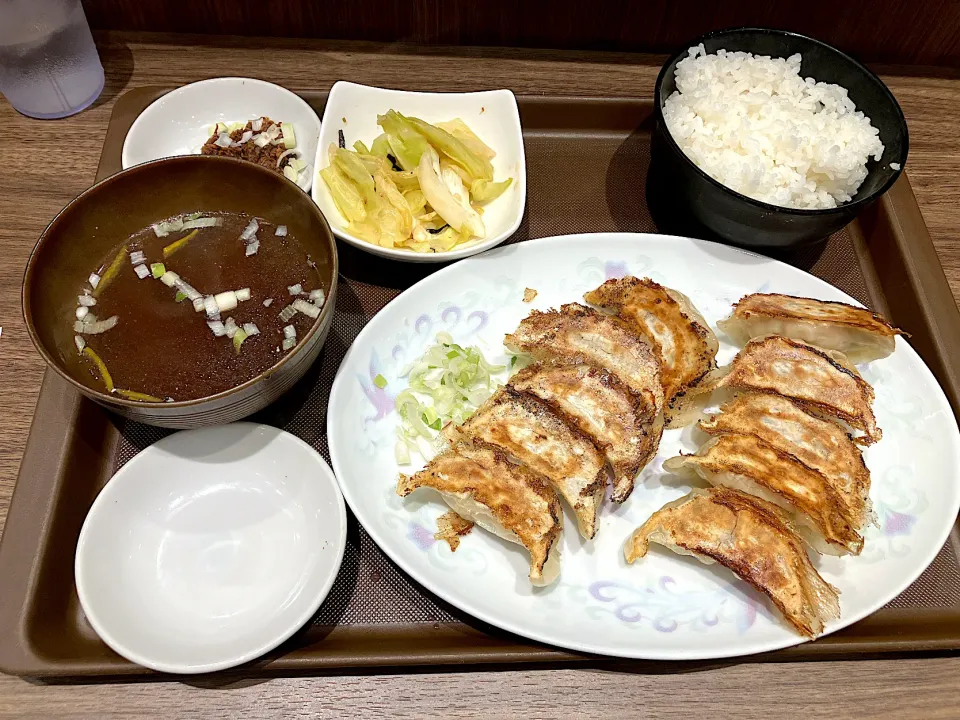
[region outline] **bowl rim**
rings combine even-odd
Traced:
[[[503,87],[467,92],[454,90],[439,92],[406,90],[359,83],[348,80],[338,80],[331,86],[321,122],[321,138],[328,114],[337,117],[332,110],[335,93],[343,92],[343,88],[359,88],[361,92],[378,92],[423,98],[437,97],[475,96],[507,93],[512,101],[512,108],[517,120],[517,127],[520,137],[518,158],[520,177],[515,178],[515,185],[523,191],[519,211],[508,228],[496,235],[450,250],[433,253],[420,253],[415,251],[381,247],[359,238],[332,224],[331,229],[335,237],[367,253],[391,260],[413,263],[440,263],[454,261],[482,253],[503,244],[517,232],[526,213],[526,177],[527,173],[525,147],[523,140],[523,126],[515,93],[511,89]],[[325,154],[319,140],[313,168],[314,179],[310,194],[312,200],[319,207],[315,194],[321,192],[318,177],[320,169],[318,160]]]
[[[909,152],[909,132],[902,108],[890,89],[876,74],[854,58],[835,47],[813,37],[792,31],[751,26],[742,26],[711,31],[683,44],[682,48],[670,56],[661,67],[655,83],[654,94],[654,110],[657,123],[662,125],[668,145],[682,160],[700,176],[714,186],[728,193],[738,199],[763,211],[806,217],[823,217],[856,210],[871,203],[882,195],[897,181],[904,170]],[[715,179],[703,170],[686,154],[673,137],[664,119],[662,111],[664,100],[662,89],[668,68],[687,54],[690,48],[695,47],[705,41],[741,32],[747,32],[800,38],[826,49],[856,68],[878,85],[894,109],[902,132],[902,156],[899,161],[900,169],[895,171],[884,184],[867,196],[841,204],[833,208],[806,209],[776,205],[749,197]]]
[[[213,401],[217,401],[245,391],[274,373],[291,361],[309,345],[307,341],[320,331],[334,310],[339,274],[339,261],[335,238],[325,217],[310,197],[291,181],[267,168],[241,159],[218,156],[187,155],[163,158],[139,164],[113,174],[88,187],[59,211],[43,230],[30,254],[24,273],[21,290],[21,310],[30,339],[46,364],[82,394],[106,405],[127,408],[179,409],[190,408]],[[315,212],[326,230],[331,250],[331,269],[332,277],[327,299],[318,317],[300,342],[277,362],[244,383],[215,394],[189,400],[159,403],[146,403],[130,400],[89,387],[74,378],[61,367],[59,361],[50,354],[40,339],[35,324],[29,298],[36,271],[38,253],[44,241],[71,210],[91,195],[124,180],[129,175],[152,171],[157,165],[172,164],[189,164],[199,162],[221,164],[235,169],[241,167],[249,168],[291,185],[302,193],[308,206],[307,212]]]
[[[72,564],[75,575],[78,600],[95,632],[110,648],[130,661],[160,672],[194,675],[222,670],[237,666],[262,656],[292,637],[313,616],[329,595],[338,576],[343,563],[349,522],[344,498],[337,479],[330,465],[315,448],[297,436],[285,430],[263,423],[242,420],[237,422],[187,430],[169,435],[147,447],[143,452],[165,450],[172,445],[178,446],[186,440],[182,432],[190,433],[193,438],[198,432],[205,435],[244,432],[252,432],[268,436],[275,444],[291,443],[290,447],[279,448],[276,452],[293,450],[318,463],[319,475],[327,485],[319,490],[320,496],[332,498],[338,522],[334,555],[331,559],[330,570],[318,593],[303,604],[303,611],[279,634],[258,646],[228,658],[196,665],[183,662],[156,661],[149,653],[145,654],[122,642],[118,642],[113,632],[105,627],[95,601],[91,603],[91,595],[87,592],[89,572],[84,570],[93,560],[93,550],[88,547],[88,539],[95,524],[105,522],[95,512],[103,513],[103,506],[111,500],[111,495],[119,486],[112,481],[119,478],[120,484],[142,484],[143,473],[135,456],[129,465],[125,465],[115,472],[101,493],[97,495],[87,513],[78,536]],[[196,465],[197,461],[180,459],[188,465]],[[261,455],[269,451],[262,449],[258,451]]]
[[[315,131],[318,139],[321,131],[321,122],[316,112],[301,96],[282,86],[262,79],[240,76],[224,76],[204,79],[176,87],[158,97],[139,113],[125,134],[121,150],[121,165],[123,169],[128,169],[136,166],[136,164],[128,164],[128,151],[130,138],[136,134],[143,118],[152,112],[156,112],[159,105],[173,97],[187,94],[208,85],[227,85],[237,83],[249,83],[268,88],[272,92],[290,98],[302,106],[306,115],[311,116],[313,123],[312,131]],[[146,162],[154,162],[160,158],[156,158]],[[165,157],[180,157],[179,154]]]

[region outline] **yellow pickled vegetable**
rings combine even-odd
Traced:
[[[464,184],[468,189],[475,182],[474,178],[465,170],[461,167],[445,159],[441,159],[440,165],[441,169],[441,174],[445,171],[454,172],[460,179],[462,184]]]
[[[417,177],[416,170],[396,172],[391,170],[385,173],[385,176],[391,180],[402,193],[410,190],[415,190],[419,188],[419,181]]]
[[[460,118],[435,126],[390,110],[376,118],[383,131],[369,146],[357,140],[350,150],[332,143],[328,149],[329,167],[319,171],[338,209],[347,221],[347,230],[356,237],[385,248],[401,248],[416,252],[444,252],[473,239],[485,237],[486,231],[482,220],[483,204],[496,198],[510,186],[511,179],[494,183],[491,159],[495,154]]]
[[[374,181],[371,173],[357,154],[343,149],[338,148],[334,150],[334,155],[333,159],[338,168],[354,183],[362,189],[373,189],[374,185]]]
[[[356,156],[371,175],[377,172],[393,172],[391,164],[386,158],[374,155],[357,153]]]
[[[340,170],[359,190],[364,202],[369,205],[375,192],[374,178],[358,154],[337,148],[333,152],[333,162]]]
[[[436,127],[446,131],[461,141],[475,153],[481,157],[492,160],[497,154],[477,136],[472,131],[459,117],[453,120],[445,122],[435,123]]]
[[[391,180],[398,188],[402,192],[406,192],[407,190],[418,189],[419,185],[415,170],[407,171],[397,171],[393,170],[391,163],[385,158],[373,155],[367,155],[354,153],[366,169],[372,175],[381,173]]]
[[[382,193],[378,193],[377,205],[371,216],[379,231],[379,246],[391,248],[402,244],[410,234],[412,227],[412,218],[409,223],[405,219],[404,214],[389,201]]]
[[[397,111],[389,110],[386,115],[378,116],[378,123],[384,130],[390,147],[391,153],[403,170],[414,170],[419,163],[421,155],[428,146],[427,141],[424,136],[408,123]]]
[[[439,173],[439,156],[430,146],[423,154],[417,171],[421,189],[427,201],[442,219],[457,231],[467,230],[472,236],[485,237],[485,229],[479,215],[468,204],[465,208],[444,182]]]
[[[398,117],[411,126],[424,137],[431,146],[468,172],[472,177],[478,179],[493,180],[493,167],[489,160],[472,151],[465,143],[446,131],[414,117],[405,118],[397,113]]]
[[[419,188],[404,192],[404,198],[406,199],[412,215],[417,216],[423,213],[426,205],[425,197]]]
[[[388,154],[391,154],[391,150],[389,142],[385,133],[383,133],[377,137],[371,145],[370,154],[384,158],[386,158]]]
[[[451,227],[447,227],[438,233],[431,235],[430,243],[432,248],[437,251],[446,251],[451,249],[455,246],[470,239],[470,237],[464,233],[459,233]]]
[[[409,205],[405,198],[390,178],[382,174],[375,175],[376,188],[381,197],[385,199],[399,214],[402,222],[401,231],[404,238],[409,237],[412,232],[413,226],[413,216]]]
[[[380,245],[380,230],[372,221],[361,223],[351,223],[347,229],[353,235],[374,245]]]
[[[363,199],[360,192],[340,170],[337,166],[332,165],[320,171],[320,175],[326,184],[339,211],[351,223],[363,223],[367,218],[367,214]]]
[[[512,183],[512,178],[508,178],[500,182],[491,182],[484,180],[475,180],[471,186],[470,191],[471,199],[476,203],[487,203],[499,197]]]

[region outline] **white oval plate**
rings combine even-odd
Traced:
[[[332,463],[348,504],[370,535],[396,563],[430,591],[475,617],[518,635],[578,651],[642,659],[698,659],[727,657],[774,650],[803,642],[756,592],[724,569],[658,550],[628,568],[622,557],[622,544],[630,533],[666,502],[687,493],[688,487],[661,482],[661,461],[681,450],[694,451],[689,431],[665,431],[658,457],[643,471],[632,497],[620,507],[607,504],[601,512],[599,531],[592,543],[582,543],[569,516],[565,524],[560,581],[549,589],[530,588],[526,552],[475,528],[455,554],[433,538],[437,517],[447,510],[437,497],[423,490],[402,501],[394,492],[398,472],[416,470],[419,466],[398,467],[393,454],[398,421],[392,398],[406,385],[398,375],[444,329],[457,343],[478,345],[492,362],[506,361],[501,339],[529,312],[575,301],[606,279],[629,274],[648,277],[687,294],[712,325],[730,313],[731,304],[747,293],[770,291],[854,303],[850,297],[822,281],[783,263],[714,243],[666,236],[611,233],[544,239],[501,248],[438,271],[402,294],[374,317],[350,347],[333,385],[327,419]],[[937,382],[914,350],[900,337],[894,355],[861,368],[876,390],[875,412],[885,437],[864,453],[873,478],[871,495],[881,526],[867,530],[865,549],[860,557],[816,559],[824,577],[841,590],[842,619],[828,624],[827,632],[837,631],[878,609],[902,592],[932,561],[947,538],[960,506],[960,441],[956,420]],[[717,361],[726,365],[736,350],[724,343]],[[532,304],[521,302],[527,286],[539,292]],[[389,381],[382,390],[372,383],[378,373]]]
[[[406,262],[446,262],[474,255],[499,245],[515,233],[519,227],[524,212],[526,195],[526,170],[524,146],[517,102],[513,92],[505,89],[466,93],[430,93],[395,90],[338,81],[331,89],[325,109],[314,166],[313,199],[324,214],[337,237],[369,253]],[[485,239],[471,241],[446,252],[426,253],[377,246],[347,232],[345,219],[337,209],[326,185],[317,173],[328,165],[328,146],[338,143],[338,132],[343,131],[347,149],[359,139],[369,146],[382,131],[377,124],[377,116],[391,109],[432,122],[446,121],[459,117],[498,155],[492,161],[496,181],[512,176],[513,182],[503,195],[485,206],[482,218],[487,232]]]
[[[122,168],[166,157],[197,154],[210,135],[210,127],[218,122],[246,122],[266,115],[275,121],[293,123],[300,158],[305,162],[312,163],[316,153],[320,129],[320,121],[313,109],[301,98],[289,90],[269,82],[251,78],[225,77],[195,82],[173,90],[152,103],[137,117],[126,136],[122,151]],[[305,191],[309,193],[314,173],[310,172],[303,178]]]
[[[168,673],[198,673],[219,670],[249,661],[276,647],[309,621],[331,588],[342,561],[346,537],[345,505],[330,468],[315,450],[294,436],[272,427],[248,423],[175,433],[146,449],[121,468],[95,499],[80,533],[74,565],[79,601],[95,632],[118,654],[145,667]]]

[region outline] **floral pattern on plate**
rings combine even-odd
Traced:
[[[583,542],[568,516],[563,538],[560,581],[548,588],[531,588],[527,579],[528,559],[524,550],[477,529],[465,538],[456,554],[432,539],[437,517],[447,510],[435,494],[422,490],[401,501],[393,491],[399,469],[392,454],[398,417],[385,405],[405,384],[401,373],[443,329],[461,343],[477,345],[492,363],[505,359],[502,337],[530,312],[581,300],[582,294],[605,280],[629,274],[648,277],[687,294],[712,325],[730,313],[731,304],[745,294],[763,290],[852,302],[836,289],[792,267],[753,254],[706,242],[651,235],[602,234],[541,240],[505,247],[445,268],[410,289],[377,315],[357,338],[342,365],[331,396],[328,429],[333,464],[349,505],[374,539],[400,567],[435,594],[474,616],[514,633],[580,651],[652,659],[716,658],[766,651],[802,642],[762,597],[725,570],[663,552],[653,552],[629,567],[622,560],[622,544],[632,531],[664,503],[689,491],[689,487],[662,473],[661,460],[697,446],[688,429],[666,432],[656,461],[643,470],[634,493],[624,505],[604,507],[596,539]],[[953,524],[960,501],[960,439],[953,414],[935,380],[906,341],[898,338],[896,354],[861,368],[876,390],[875,412],[885,437],[864,454],[873,475],[872,498],[880,526],[869,531],[862,556],[816,559],[823,576],[841,590],[841,620],[828,624],[828,632],[844,627],[887,603],[909,585],[938,552]],[[737,350],[718,332],[722,344],[718,362],[727,363]],[[369,391],[377,373],[389,380],[383,395]],[[526,286],[539,291],[532,304],[521,301]]]

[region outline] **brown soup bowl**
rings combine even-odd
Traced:
[[[43,232],[27,264],[22,291],[23,314],[31,338],[46,363],[87,398],[122,416],[142,423],[178,429],[188,429],[233,422],[265,408],[294,386],[320,354],[334,315],[339,265],[334,237],[322,213],[307,194],[285,178],[261,166],[237,159],[201,156],[186,156],[163,159],[130,168],[95,184],[66,206]],[[316,263],[324,287],[330,289],[320,316],[295,348],[262,374],[232,389],[199,399],[164,403],[145,403],[128,400],[97,388],[95,379],[67,359],[77,356],[72,324],[77,294],[96,263],[126,238],[163,218],[194,212],[245,213],[285,225]]]

